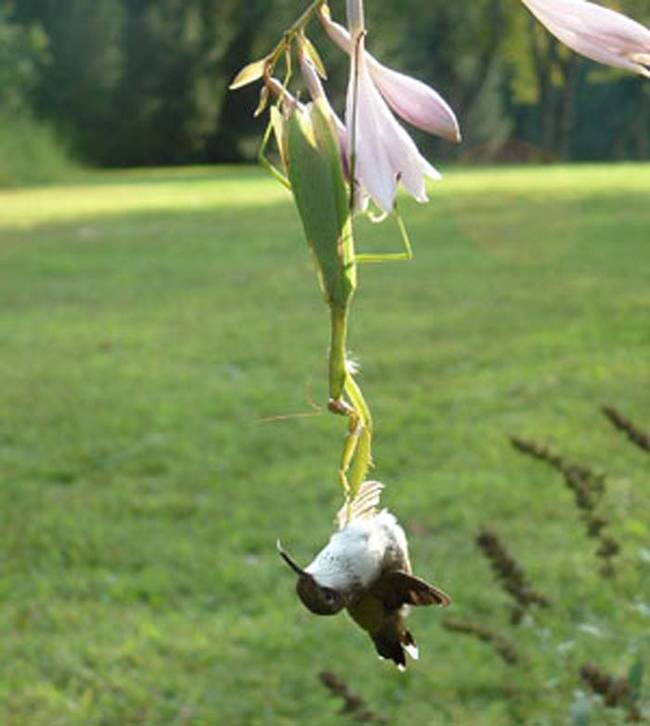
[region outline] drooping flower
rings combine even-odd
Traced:
[[[522,0],[533,15],[554,35],[561,41],[576,52],[600,63],[624,69],[650,77],[650,29],[634,20],[607,8],[585,0]]]
[[[461,141],[459,125],[455,115],[448,103],[432,88],[421,81],[389,68],[382,64],[369,52],[364,52],[371,77],[383,97],[395,113],[410,124],[425,131],[439,136],[449,141],[457,143]],[[319,16],[326,33],[334,43],[346,53],[351,54],[353,45],[350,33],[345,27],[331,20],[325,5],[323,6]]]
[[[440,179],[440,174],[420,153],[411,137],[397,121],[388,107],[387,102],[404,118],[419,127],[459,141],[458,124],[452,111],[439,95],[422,83],[384,67],[365,51],[362,1],[352,0],[348,3],[348,19],[351,33],[332,21],[326,11],[320,14],[327,33],[351,56],[351,68],[346,105],[346,125],[350,147],[349,154],[355,177],[368,192],[379,208],[388,213],[393,210],[398,182],[418,201],[427,202],[425,178]]]

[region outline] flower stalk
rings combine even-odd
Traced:
[[[365,32],[365,17],[363,0],[347,0],[347,10],[348,28],[354,40]]]
[[[285,31],[283,40],[281,40],[269,56],[269,63],[271,67],[281,58],[286,49],[298,34],[302,32],[322,6],[326,4],[326,0],[314,0],[290,27]]]

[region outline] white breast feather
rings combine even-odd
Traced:
[[[406,551],[407,546],[405,534],[393,515],[384,510],[375,516],[354,520],[339,531],[334,533],[326,546],[305,569],[308,573],[312,574],[320,585],[337,589],[349,587],[351,581],[366,588],[378,575],[381,570],[387,548],[392,545]]]

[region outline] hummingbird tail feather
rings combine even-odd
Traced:
[[[405,652],[401,644],[398,640],[394,640],[384,639],[378,636],[373,636],[373,641],[379,656],[387,660],[391,660],[396,664],[398,668],[404,669],[406,665],[406,661]]]
[[[405,630],[405,638],[403,644],[404,649],[409,656],[414,660],[419,660],[419,650],[410,632]]]
[[[417,660],[419,656],[419,651],[411,634],[407,629],[396,630],[393,623],[392,627],[384,627],[371,636],[378,654],[382,658],[393,661],[401,672],[406,669],[406,652],[412,659]]]

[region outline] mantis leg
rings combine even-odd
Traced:
[[[262,142],[259,149],[257,159],[259,164],[263,167],[277,180],[291,192],[291,186],[289,181],[285,175],[272,164],[265,154],[268,145],[273,131],[273,125],[270,121],[265,131]]]
[[[330,406],[330,410],[348,416],[349,423],[338,471],[339,480],[346,498],[346,504],[348,512],[364,481],[372,462],[371,444],[372,440],[372,422],[368,408],[358,386],[349,373],[345,382],[345,391],[353,405],[341,400],[336,407]]]
[[[331,412],[348,417],[349,422],[339,466],[338,477],[349,507],[357,494],[371,464],[371,450],[372,422],[369,410],[360,390],[353,377],[345,358],[345,347],[347,335],[347,310],[332,308],[332,338],[330,352],[330,398],[327,406]]]
[[[265,130],[258,154],[257,159],[259,164],[270,172],[271,175],[290,191],[293,191],[288,177],[274,166],[265,155],[266,149],[273,134],[275,132],[278,145],[279,148],[281,144],[281,132],[276,126],[276,117],[279,117],[278,105],[271,107],[270,120]],[[285,55],[286,71],[282,86],[285,91],[292,75],[291,57],[291,53],[288,45],[285,49]],[[282,99],[280,98],[277,104],[279,105]]]
[[[358,415],[359,419],[357,430],[354,461],[350,473],[350,486],[355,496],[365,479],[369,469],[372,465],[372,453],[371,446],[372,442],[373,424],[371,414],[360,388],[352,376],[348,375],[346,382],[346,392]]]
[[[346,498],[348,512],[372,464],[372,440],[373,426],[370,411],[359,387],[355,381],[346,358],[347,322],[347,309],[331,308],[331,341],[329,365],[330,369],[330,397],[327,408],[334,413],[347,416],[349,420],[348,430],[345,440],[338,471],[339,480]],[[363,254],[354,256],[354,262],[379,262],[395,260],[411,260],[413,255],[407,232],[401,217],[396,208],[395,217],[400,233],[403,251],[395,253],[381,254]]]
[[[363,429],[363,423],[357,412],[350,406],[346,404],[346,414],[349,418],[348,432],[345,439],[342,455],[340,461],[338,472],[339,481],[341,485],[348,502],[353,501],[356,491],[348,477],[348,472],[353,462],[358,446],[361,433]]]
[[[400,237],[403,248],[403,251],[394,253],[372,254],[363,254],[355,255],[355,262],[364,263],[375,263],[389,261],[410,261],[413,257],[412,249],[407,231],[401,216],[395,206],[394,216],[400,233]]]

